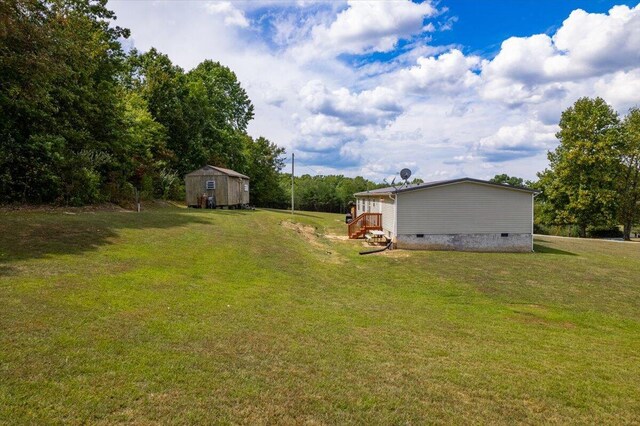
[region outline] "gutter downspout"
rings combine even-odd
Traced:
[[[398,203],[397,192],[397,188],[396,188],[394,193],[388,195],[390,199],[394,201],[394,211],[393,230],[393,234],[391,239],[394,245],[395,245],[395,241],[397,236],[397,207]]]

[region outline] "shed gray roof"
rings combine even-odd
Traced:
[[[386,194],[407,192],[416,190],[425,189],[446,185],[465,182],[477,183],[494,186],[504,189],[528,192],[533,193],[537,193],[537,191],[529,188],[498,183],[466,177],[464,178],[429,182],[418,184],[414,184],[400,185],[396,187],[387,187],[366,191],[356,193],[355,196],[382,195]]]
[[[245,179],[251,179],[247,176],[232,170],[220,167],[213,166],[209,165],[205,165],[205,166],[199,169],[187,174],[186,176],[206,175],[208,171],[214,170],[229,176],[242,178]]]

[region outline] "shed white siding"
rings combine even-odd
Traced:
[[[532,230],[532,196],[530,192],[512,190],[471,182],[463,182],[407,192],[398,194],[397,225],[397,235],[424,234],[456,234],[513,233],[531,234]]]

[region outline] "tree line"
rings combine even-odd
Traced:
[[[319,211],[335,213],[344,213],[348,211],[348,204],[355,201],[354,193],[388,186],[387,182],[377,183],[359,176],[352,178],[341,175],[305,175],[294,177],[295,208],[302,210]],[[282,173],[280,180],[283,197],[275,207],[290,208],[291,204],[291,173]]]
[[[569,227],[575,229],[576,236],[584,237],[618,233],[618,227],[622,227],[621,236],[628,240],[634,227],[640,224],[640,108],[631,108],[623,118],[601,98],[591,98],[583,97],[562,113],[557,134],[559,145],[555,150],[548,152],[549,167],[537,174],[537,181],[528,181],[503,174],[495,176],[493,181],[518,186],[526,185],[539,191],[535,205],[535,225],[539,232],[558,233],[559,229]]]
[[[5,0],[0,3],[0,202],[54,203],[77,205],[106,201],[127,202],[136,190],[149,197],[182,198],[183,175],[206,164],[231,168],[249,176],[252,181],[250,197],[259,204],[280,196],[279,172],[283,166],[284,150],[265,138],[254,139],[247,134],[247,126],[254,116],[253,105],[233,71],[217,62],[206,60],[188,72],[172,63],[169,57],[153,49],[143,53],[133,50],[125,53],[120,41],[130,36],[129,30],[113,25],[114,13],[106,8],[107,0]]]

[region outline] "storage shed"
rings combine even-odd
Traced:
[[[190,173],[185,176],[185,182],[186,202],[188,207],[207,207],[211,208],[222,207],[237,207],[249,204],[249,177],[229,169],[208,165],[203,167]]]
[[[458,179],[395,187],[390,187],[356,193],[356,217],[349,226],[349,238],[358,238],[371,229],[382,230],[387,238],[391,239],[397,248],[484,251],[510,251],[521,252],[533,250],[533,201],[536,191],[522,187],[517,187],[469,178]]]

